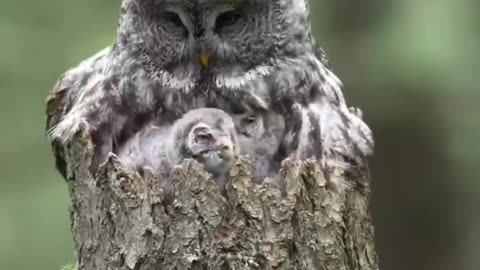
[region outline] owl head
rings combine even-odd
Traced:
[[[204,165],[206,170],[215,175],[227,172],[230,169],[239,150],[237,144],[237,136],[232,118],[222,110],[210,108],[203,108],[190,111],[174,123],[173,128],[171,146],[171,156],[182,161],[185,158],[192,158]]]
[[[118,32],[117,46],[128,49],[140,57],[147,58],[156,69],[164,70],[178,76],[199,76],[203,70],[208,69],[210,74],[241,74],[250,69],[270,63],[275,59],[294,56],[305,51],[309,38],[308,10],[306,0],[123,0]]]

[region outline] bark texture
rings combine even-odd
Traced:
[[[77,270],[107,269],[111,270],[196,269],[214,270],[271,269],[325,270],[344,269],[375,270],[379,268],[374,247],[374,231],[369,212],[368,200],[370,191],[367,168],[349,168],[340,162],[332,161],[331,169],[323,172],[314,160],[284,162],[282,172],[283,178],[281,187],[275,184],[254,185],[249,177],[251,168],[247,159],[241,157],[232,170],[226,197],[220,193],[215,183],[197,162],[187,160],[176,169],[173,179],[175,198],[173,205],[166,210],[161,202],[163,197],[159,179],[152,176],[140,177],[137,173],[125,170],[112,154],[96,176],[92,176],[89,169],[92,159],[92,146],[89,137],[81,134],[73,145],[66,147],[68,181],[71,198],[71,215]]]

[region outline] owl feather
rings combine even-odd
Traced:
[[[307,3],[303,0],[235,0],[224,2],[213,0],[192,1],[188,0],[123,0],[117,35],[114,44],[79,64],[62,75],[53,91],[47,115],[47,135],[56,150],[71,142],[77,132],[82,129],[92,134],[95,147],[95,160],[93,170],[105,159],[109,152],[114,151],[153,118],[169,124],[190,110],[203,107],[215,107],[231,113],[238,104],[260,111],[269,111],[280,115],[286,120],[280,149],[283,156],[303,158],[313,156],[326,161],[334,152],[351,159],[361,159],[373,152],[373,140],[371,131],[363,121],[349,111],[342,93],[340,80],[328,69],[325,55],[315,44],[311,35]],[[63,164],[63,157],[57,153],[57,164]]]

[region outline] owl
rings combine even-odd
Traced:
[[[306,0],[122,0],[117,35],[114,43],[63,74],[47,99],[47,136],[52,144],[58,170],[67,178],[63,150],[80,130],[90,134],[95,146],[95,159],[92,165],[92,172],[104,161],[109,152],[114,151],[152,119],[161,119],[167,123],[171,123],[189,110],[205,107],[219,108],[231,114],[234,106],[246,107],[258,112],[267,112],[282,116],[285,124],[279,149],[279,156],[298,158],[315,157],[323,161],[335,153],[353,159],[371,154],[373,149],[373,139],[369,127],[358,117],[349,111],[341,89],[341,81],[326,67],[325,55],[315,44],[312,38],[308,16],[308,4]]]
[[[278,155],[278,151],[283,134],[284,128],[283,117],[274,113],[266,112],[245,111],[241,114],[231,114],[235,124],[236,131],[238,135],[238,139],[239,151],[241,155],[248,156],[252,165],[252,172],[251,177],[254,183],[263,183],[266,178],[277,174],[282,160]]]
[[[123,165],[131,169],[138,170],[141,174],[146,169],[161,177],[167,201],[171,195],[172,188],[168,180],[172,169],[186,158],[193,158],[203,165],[206,171],[210,173],[220,188],[224,191],[226,181],[239,149],[237,136],[232,118],[222,110],[210,108],[204,108],[190,111],[177,120],[171,125],[158,126],[154,124],[148,124],[118,149],[118,158]]]

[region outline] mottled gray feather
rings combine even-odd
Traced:
[[[326,66],[326,57],[315,45],[311,34],[306,0],[233,0],[228,2],[215,0],[123,0],[117,36],[114,45],[100,52],[64,74],[57,84],[57,89],[68,89],[47,128],[50,140],[60,145],[70,142],[77,131],[83,128],[94,134],[97,163],[101,163],[106,154],[141,129],[143,124],[154,119],[170,123],[191,109],[206,107],[216,107],[231,113],[236,103],[262,111],[266,110],[280,115],[284,118],[286,129],[281,143],[284,156],[302,157],[315,156],[324,161],[333,153],[339,153],[350,159],[360,159],[373,152],[373,138],[370,130],[364,122],[349,111],[341,90],[341,82]],[[208,52],[211,61],[207,67],[199,62],[201,52]],[[296,112],[300,117],[291,117]]]

